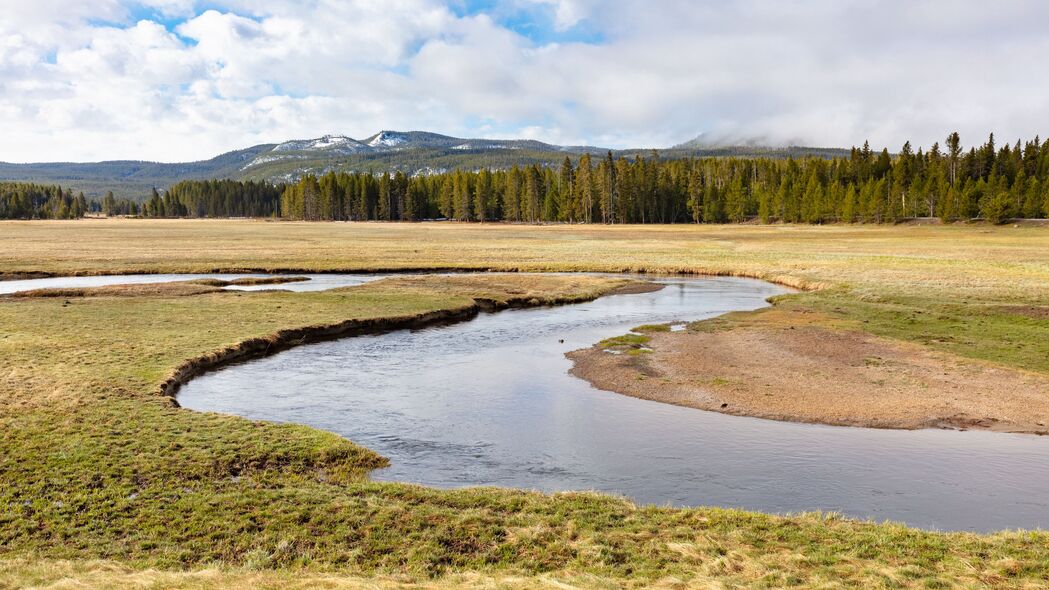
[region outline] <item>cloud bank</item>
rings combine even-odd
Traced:
[[[1049,81],[1043,61],[1049,50],[1049,4],[1035,1],[938,1],[758,0],[716,1],[476,0],[208,0],[13,0],[0,23],[0,161],[96,160],[130,158],[169,161],[203,159],[234,148],[336,132],[362,138],[380,129],[421,129],[462,136],[527,137],[557,143],[662,148],[703,133],[716,138],[846,147],[865,141],[895,149],[908,139],[927,146],[956,129],[972,144],[993,130],[1002,141],[1034,136],[1049,119]]]

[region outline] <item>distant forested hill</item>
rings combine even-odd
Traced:
[[[78,193],[83,192],[87,197],[99,199],[109,190],[117,196],[141,200],[149,196],[153,187],[165,188],[184,179],[237,178],[243,166],[260,154],[274,148],[273,143],[226,153],[209,160],[184,163],[162,163],[139,161],[111,161],[92,163],[71,163],[65,162],[16,164],[0,162],[0,180],[31,182],[67,187]]]
[[[566,155],[605,155],[608,149],[590,146],[559,146],[532,140],[465,139],[425,132],[383,131],[361,140],[339,135],[261,145],[227,153],[208,160],[185,163],[161,163],[138,161],[112,161],[93,163],[68,163],[64,162],[23,164],[0,163],[0,179],[63,186],[98,201],[110,190],[117,197],[142,201],[150,196],[154,187],[163,190],[183,180],[227,179],[266,181],[273,183],[295,182],[307,175],[322,175],[328,172],[401,172],[409,176],[433,174],[459,169],[474,170],[485,168],[505,170],[515,166],[558,166]],[[666,150],[659,150],[659,156],[668,159],[721,156],[782,158],[811,156],[829,158],[848,154],[848,150],[798,147],[774,148],[757,146],[727,147],[685,144]],[[616,157],[652,156],[652,149],[612,150]]]

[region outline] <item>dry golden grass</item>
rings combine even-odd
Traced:
[[[401,589],[436,590],[454,589],[481,590],[526,589],[566,590],[580,588],[621,588],[620,581],[599,576],[563,573],[531,576],[512,575],[452,574],[436,579],[383,575],[372,576],[226,568],[212,568],[187,571],[171,571],[152,569],[135,569],[119,562],[96,560],[92,561],[0,559],[0,589],[45,590],[121,590],[129,588],[147,588],[151,590],[205,590],[217,588],[272,590],[397,590]],[[673,577],[655,581],[648,587],[675,590],[723,587],[716,575],[688,581]]]
[[[467,589],[540,589],[563,590],[571,588],[592,587],[615,588],[615,580],[595,576],[575,575],[543,575],[530,577],[506,575],[452,574],[436,580],[406,576],[362,576],[299,572],[214,568],[185,571],[169,571],[153,569],[134,569],[118,562],[97,560],[92,561],[0,559],[0,589],[45,590],[80,590],[86,588],[98,590],[120,590],[128,588],[147,588],[151,590],[204,590],[218,588],[272,590],[394,590],[410,588],[422,590]],[[655,584],[656,588],[706,588],[715,581],[713,577],[701,584],[695,583],[686,585],[674,579]]]
[[[118,272],[196,272],[248,270],[337,271],[418,268],[455,268],[550,271],[574,270],[690,272],[752,276],[798,285],[845,284],[860,290],[911,290],[957,297],[984,297],[1049,300],[1049,228],[1029,227],[951,226],[543,226],[458,224],[302,223],[231,220],[117,220],[65,222],[0,222],[0,270],[9,273],[42,271],[57,274],[92,274]]]
[[[0,222],[0,273],[92,274],[130,272],[285,271],[364,271],[410,269],[472,269],[476,270],[684,272],[755,277],[803,288],[825,288],[824,294],[793,299],[794,309],[817,309],[879,335],[908,340],[956,354],[1039,371],[1049,371],[1049,338],[1044,338],[1048,318],[1015,310],[1041,310],[1049,305],[1049,228],[1026,225],[999,227],[981,225],[929,226],[611,226],[426,223],[411,224],[275,222],[238,220],[113,220]]]
[[[91,297],[137,297],[154,296],[183,297],[221,291],[220,285],[212,285],[205,283],[183,282],[173,282],[169,283],[156,283],[117,285],[94,287],[45,288],[28,290],[0,296],[6,298],[68,298]]]

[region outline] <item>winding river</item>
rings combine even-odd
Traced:
[[[184,407],[267,420],[297,422],[335,432],[391,458],[391,467],[372,474],[374,479],[449,487],[491,485],[543,490],[597,490],[626,496],[640,503],[680,506],[712,505],[780,513],[818,510],[933,529],[982,531],[1049,527],[1049,439],[1034,436],[935,430],[899,431],[797,424],[725,415],[640,400],[601,391],[569,375],[565,354],[641,324],[707,318],[729,311],[757,308],[783,289],[760,281],[730,278],[668,278],[659,292],[604,297],[592,302],[556,307],[500,311],[458,324],[350,338],[302,346],[198,377],[182,388],[178,400]],[[299,291],[365,282],[375,275],[315,275],[313,281],[278,286]]]

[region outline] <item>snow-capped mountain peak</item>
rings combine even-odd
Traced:
[[[590,148],[565,148],[530,140],[464,139],[435,133],[420,131],[398,131],[384,130],[360,140],[342,134],[329,134],[318,138],[286,141],[256,155],[242,167],[242,171],[279,163],[282,170],[292,165],[298,171],[317,171],[346,165],[347,160],[373,158],[382,154],[391,154],[390,158],[396,158],[393,153],[417,151],[424,157],[436,157],[442,154],[517,150],[582,152]]]
[[[391,147],[395,147],[407,142],[407,138],[399,133],[384,130],[372,137],[366,144],[374,148]]]
[[[348,137],[340,135],[326,135],[313,141],[309,144],[310,149],[324,149],[348,143],[356,143],[356,141]]]
[[[329,134],[315,139],[287,141],[276,146],[272,151],[277,152],[306,151],[327,151],[341,153],[355,153],[367,148],[360,142],[347,136],[341,135],[333,135]]]

